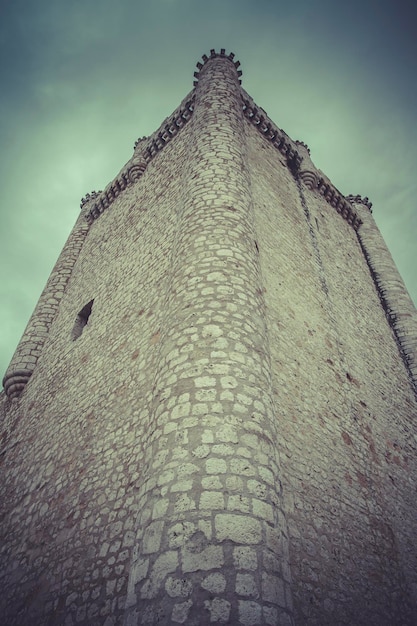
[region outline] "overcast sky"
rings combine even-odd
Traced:
[[[416,68],[417,57],[416,10],[412,1],[354,0],[343,2],[336,0],[117,0],[2,0],[0,26],[1,99],[0,104],[0,182],[2,191],[0,209],[0,368],[2,376],[52,268],[78,214],[81,196],[94,189],[103,189],[131,156],[136,138],[153,133],[191,89],[196,62],[212,48],[233,51],[242,64],[244,89],[290,137],[308,143],[313,161],[345,195],[358,193],[372,200],[374,216],[412,296],[417,303],[417,101]]]

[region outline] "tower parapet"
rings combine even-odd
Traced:
[[[80,208],[83,209],[83,208],[86,204],[99,197],[102,192],[101,190],[99,191],[92,191],[91,193],[87,193],[81,200],[80,204]]]
[[[361,204],[369,209],[370,212],[372,212],[372,201],[371,203],[367,196],[363,198],[359,195],[353,196],[354,195],[350,195],[346,196],[346,198],[352,205],[356,205]]]

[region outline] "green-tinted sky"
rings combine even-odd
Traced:
[[[417,299],[417,159],[416,10],[412,1],[262,0],[36,0],[3,0],[0,21],[1,96],[0,109],[1,182],[0,231],[1,274],[0,279],[0,369],[3,374],[55,261],[78,214],[80,198],[93,189],[103,189],[131,156],[135,139],[153,132],[191,89],[195,62],[211,48],[231,50],[242,63],[244,88],[293,139],[301,139],[310,146],[313,161],[344,194],[368,195],[374,205],[374,216],[416,303]]]

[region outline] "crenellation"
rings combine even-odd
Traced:
[[[84,205],[97,198],[103,192],[101,191],[97,191],[99,192],[93,191],[91,193],[87,193],[86,196],[81,199],[80,208],[83,209]]]

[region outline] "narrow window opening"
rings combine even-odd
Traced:
[[[72,339],[74,340],[78,339],[81,335],[88,322],[91,313],[94,300],[92,300],[84,306],[78,314],[76,318],[74,326],[72,332]]]

